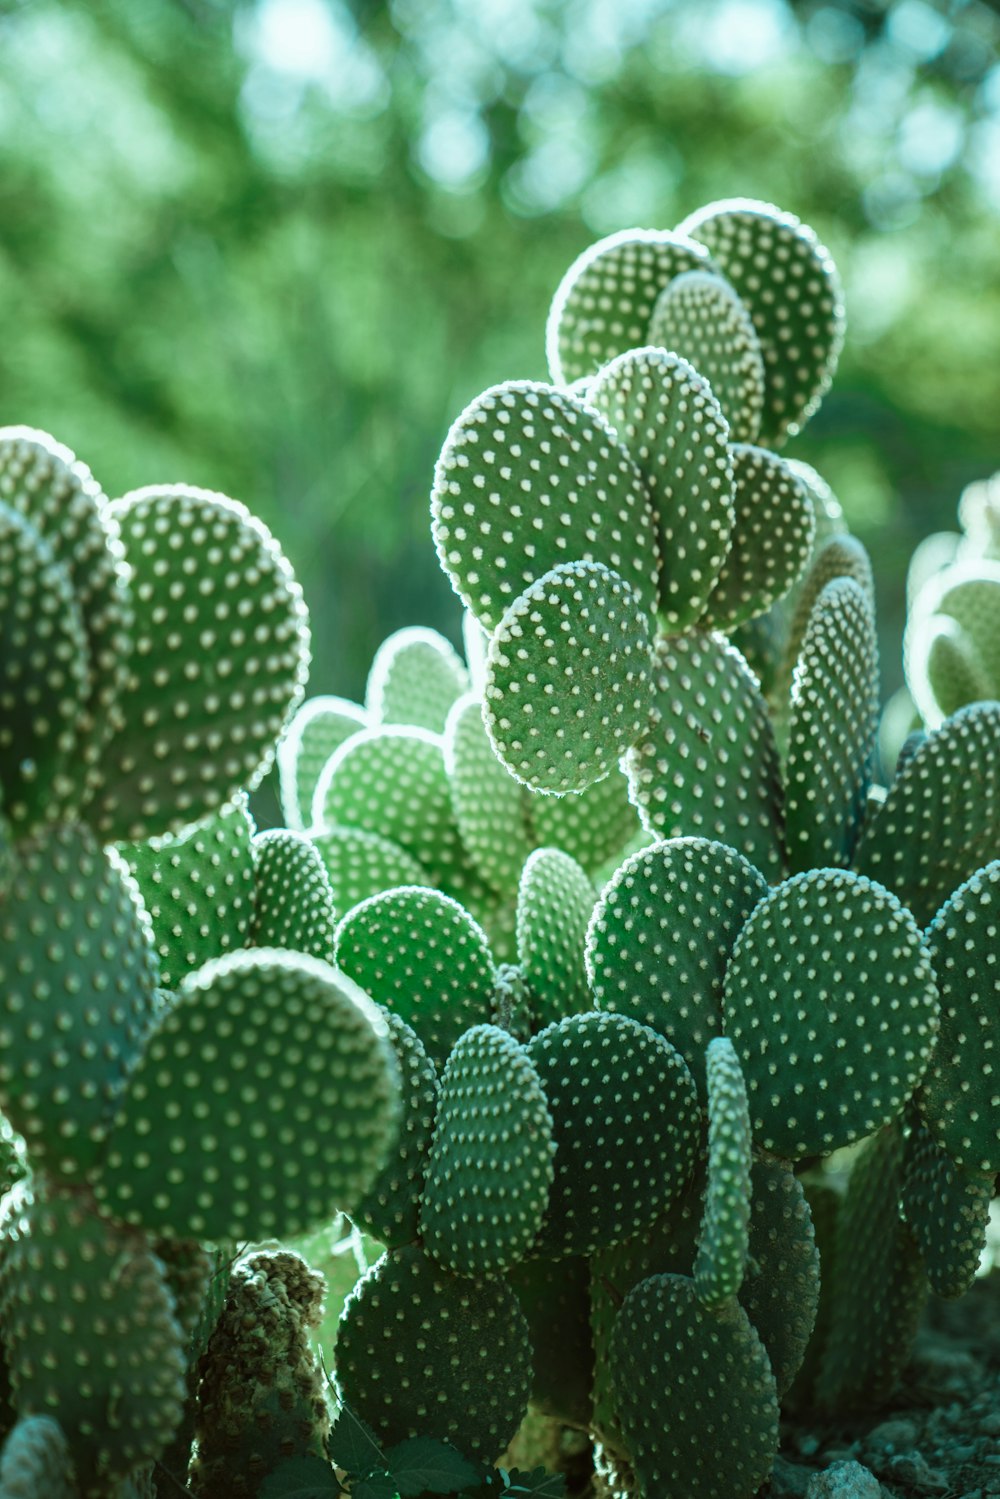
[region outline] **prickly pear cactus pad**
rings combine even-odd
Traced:
[[[402,723],[420,726],[442,734],[452,703],[470,687],[466,668],[450,643],[436,631],[418,627],[407,627],[388,637],[379,648],[373,660],[365,691],[365,707],[374,723]]]
[[[600,371],[587,397],[612,426],[641,471],[654,502],[662,564],[658,607],[665,628],[673,632],[690,626],[701,616],[729,549],[733,520],[733,471],[728,445],[729,429],[707,380],[684,359],[662,348],[646,347],[626,352]]]
[[[1000,563],[979,558],[958,562],[930,578],[913,600],[904,648],[907,684],[926,726],[937,727],[947,714],[971,701],[1000,697],[1000,648],[997,643],[1000,620]]]
[[[170,1236],[238,1242],[303,1232],[329,1219],[339,1207],[349,1211],[370,1187],[396,1137],[400,1086],[383,1016],[351,979],[319,960],[268,949],[231,953],[184,978],[174,1004],[156,1027],[129,1079],[95,1188],[100,1202],[119,1219]]]
[[[732,442],[755,442],[760,429],[765,393],[764,359],[751,317],[730,284],[722,277],[710,271],[690,271],[673,278],[656,301],[649,327],[649,342],[682,355],[707,380],[728,423]]]
[[[56,1190],[40,1181],[20,1184],[6,1199],[0,1230],[0,1308],[3,1342],[18,1411],[54,1415],[71,1443],[77,1480],[83,1495],[103,1499],[113,1482],[162,1452],[181,1419],[185,1391],[183,1341],[162,1267],[142,1233],[97,1215],[88,1192]]]
[[[614,868],[638,844],[649,840],[639,821],[637,810],[629,799],[627,778],[618,767],[582,791],[556,796],[540,793],[529,796],[527,807],[535,845],[559,848],[573,858],[592,876],[598,877],[610,861]]]
[[[531,1349],[527,1324],[513,1291],[501,1278],[471,1280],[442,1271],[414,1245],[385,1254],[358,1285],[344,1310],[336,1342],[337,1380],[344,1402],[372,1427],[385,1446],[420,1435],[448,1441],[466,1455],[492,1461],[507,1447],[525,1413],[532,1384]]]
[[[567,271],[553,299],[546,330],[546,355],[553,382],[566,385],[590,376],[620,353],[650,342],[647,336],[657,299],[673,277],[691,271],[711,268],[708,253],[700,244],[665,230],[629,229],[608,236],[584,251]]]
[[[424,1249],[437,1263],[456,1274],[470,1277],[496,1275],[519,1261],[539,1232],[554,1176],[552,1121],[540,1081],[525,1051],[508,1033],[486,1024],[467,1031],[454,1048],[444,1070],[420,1216]]]
[[[334,827],[307,835],[319,854],[327,875],[337,915],[341,916],[369,897],[399,885],[430,884],[430,876],[415,859],[396,843],[359,828]]]
[[[123,860],[101,849],[88,829],[59,824],[20,844],[12,881],[0,905],[0,1010],[3,1044],[0,1059],[0,1106],[12,1125],[26,1138],[33,1160],[57,1175],[82,1176],[95,1164],[129,1065],[135,1060],[153,1015],[157,973],[149,923]]]
[[[229,950],[247,946],[254,910],[254,872],[251,844],[254,828],[244,795],[239,794],[231,806],[179,834],[143,843],[119,845],[119,851],[129,865],[152,923],[162,988],[175,989],[185,974]]]
[[[286,829],[273,829],[254,836],[251,846],[255,889],[252,941],[256,947],[284,948],[328,961],[332,957],[335,911],[332,890],[320,852],[303,834]]]
[[[106,839],[140,839],[176,830],[224,804],[240,786],[253,787],[268,769],[280,731],[303,695],[309,657],[308,615],[290,567],[268,531],[239,502],[185,485],[141,489],[108,506],[108,514],[118,523],[131,572],[137,617],[127,685],[120,698],[123,722],[101,759],[102,784],[86,816]]]
[[[762,440],[774,446],[798,432],[815,410],[831,382],[843,342],[846,322],[841,285],[830,255],[811,229],[794,216],[768,204],[742,198],[713,203],[692,213],[676,231],[704,245],[749,312],[757,332],[765,365],[766,387]]]
[[[416,1031],[433,1060],[441,1061],[466,1029],[489,1020],[496,972],[485,933],[457,901],[439,892],[419,887],[403,887],[369,898],[346,915],[335,932],[335,958],[339,967],[378,1002],[402,1016]]]
[[[485,391],[454,423],[438,461],[431,504],[433,536],[441,564],[468,609],[491,632],[515,598],[554,566],[574,559],[599,562],[621,575],[635,590],[644,609],[653,609],[657,593],[658,561],[650,501],[637,467],[598,413],[570,395],[543,384],[516,382]]]
[[[974,874],[949,897],[927,930],[926,938],[941,997],[941,1028],[938,1042],[917,1101],[930,1130],[958,1165],[972,1171],[995,1173],[1000,1167],[1000,1117],[993,1060],[998,1043],[998,1000],[1000,996],[1000,860],[996,860]]]
[[[312,826],[312,806],[316,785],[325,766],[335,751],[351,735],[371,726],[365,709],[341,697],[321,696],[306,700],[296,712],[278,747],[277,757],[282,811],[288,828],[302,830]]]
[[[778,1404],[773,1374],[764,1348],[740,1304],[732,1299],[713,1312],[703,1308],[692,1281],[681,1275],[661,1275],[648,1278],[628,1294],[615,1323],[610,1348],[611,1372],[623,1434],[645,1499],[751,1499],[770,1474],[778,1443]]]
[[[919,1119],[910,1121],[912,1126],[905,1145],[901,1202],[903,1213],[919,1247],[931,1290],[937,1295],[948,1298],[961,1296],[972,1286],[986,1243],[988,1222],[995,1181],[994,1173],[971,1172],[961,1168]]]
[[[726,967],[736,939],[755,905],[768,894],[767,882],[757,869],[726,845],[701,838],[679,838],[653,844],[630,857],[614,875],[595,905],[586,940],[586,967],[595,1004],[602,1010],[626,1013],[664,1035],[683,1056],[701,1092],[705,1093],[704,1051],[713,1036],[721,1030],[722,991]]]
[[[635,591],[617,574],[597,563],[571,562],[547,572],[514,601],[501,620],[489,644],[483,716],[496,754],[514,777],[534,789],[558,793],[579,790],[612,770],[623,752],[637,739],[649,716],[652,695],[649,620]]]
[[[855,851],[854,868],[891,888],[922,923],[929,923],[954,890],[993,857],[1000,846],[1000,760],[995,749],[1000,738],[1000,702],[984,702],[961,709],[923,739],[899,767],[882,808],[866,821]]]
[[[746,1078],[755,1143],[764,1149],[792,1160],[811,1154],[825,1154],[872,1133],[897,1116],[920,1082],[938,1034],[939,1000],[929,957],[914,919],[889,890],[851,872],[826,869],[798,875],[778,886],[756,906],[739,936],[727,969],[723,994],[723,1027],[736,1049]]]
[[[72,1463],[66,1436],[54,1418],[44,1415],[31,1415],[18,1420],[6,1439],[0,1457],[0,1492],[14,1499],[28,1499],[32,1495],[45,1495],[47,1499],[75,1499],[78,1492],[74,1483]]]
[[[709,1043],[706,1052],[707,1110],[709,1123],[708,1146],[708,1171],[702,1229],[694,1271],[697,1295],[706,1309],[715,1310],[741,1289],[747,1262],[751,1200],[751,1134],[746,1089],[736,1052],[727,1037],[718,1036]]]
[[[557,849],[536,849],[525,863],[519,887],[517,910],[517,956],[531,992],[532,1009],[542,1027],[568,1015],[591,1008],[584,961],[584,943],[595,900],[595,890],[583,869],[570,856]]]
[[[751,1208],[748,1264],[738,1298],[764,1344],[775,1377],[779,1398],[784,1396],[800,1368],[816,1322],[820,1291],[820,1263],[810,1208],[803,1188],[788,1162],[758,1154],[751,1167]]]
[[[624,757],[631,793],[645,827],[660,839],[694,833],[728,844],[771,880],[782,877],[784,863],[782,849],[783,795],[777,749],[767,709],[756,680],[740,654],[720,634],[691,631],[688,635],[659,638],[655,652],[654,686],[656,695],[649,728]]]
[[[586,1254],[625,1239],[650,1224],[683,1189],[692,1170],[698,1139],[698,1106],[694,1082],[679,1053],[664,1038],[626,1016],[593,1012],[566,1018],[540,1032],[528,1045],[527,1055],[538,1073],[552,1117],[556,1144],[555,1179],[536,1251],[547,1256]]]
[[[466,853],[483,879],[500,894],[515,890],[520,870],[532,847],[527,815],[525,789],[497,759],[484,724],[480,697],[470,692],[454,703],[444,730],[445,760],[455,817]]]

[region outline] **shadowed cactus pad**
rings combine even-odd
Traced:
[[[741,1289],[747,1262],[751,1200],[751,1135],[746,1089],[736,1052],[728,1038],[719,1036],[710,1041],[706,1053],[708,1131],[708,1169],[703,1220],[694,1274],[696,1293],[706,1309],[715,1310]]]
[[[184,979],[174,1003],[159,1022],[127,1084],[96,1188],[101,1203],[119,1218],[166,1235],[237,1242],[305,1231],[330,1218],[338,1207],[350,1210],[372,1183],[396,1137],[399,1084],[383,1017],[356,985],[329,965],[303,956],[265,949],[230,954]]]
[[[754,442],[759,432],[766,388],[763,357],[751,317],[731,286],[723,277],[709,271],[691,271],[674,278],[656,301],[649,329],[649,342],[680,354],[696,367],[709,384],[725,416],[733,442]]]
[[[937,1035],[939,1003],[929,958],[913,918],[887,889],[847,871],[820,870],[796,876],[780,885],[756,906],[740,935],[726,973],[723,1001],[725,1031],[736,1048],[746,1077],[755,1142],[764,1149],[788,1158],[827,1153],[872,1133],[897,1115],[922,1078]]]
[[[414,1245],[386,1253],[355,1289],[342,1314],[336,1346],[338,1384],[344,1401],[368,1423],[386,1446],[419,1435],[449,1441],[467,1455],[492,1461],[507,1447],[525,1413],[532,1383],[531,1354],[527,1323],[512,1290],[502,1279],[461,1279],[438,1268]]]
[[[465,1033],[453,1050],[443,1073],[420,1217],[421,1232],[426,1252],[446,1269],[463,1276],[495,1275],[520,1260],[540,1229],[553,1179],[554,1144],[551,1118],[539,1079],[523,1048],[505,1032],[493,1026],[477,1026]]]
[[[78,1491],[74,1482],[71,1458],[66,1436],[56,1421],[47,1415],[32,1415],[20,1419],[9,1433],[0,1452],[0,1493],[7,1499],[30,1499],[43,1495],[48,1499],[76,1499]]]
[[[973,1284],[987,1240],[987,1228],[995,1183],[994,1173],[971,1172],[960,1167],[920,1121],[914,1121],[905,1147],[901,1199],[903,1214],[919,1247],[931,1289],[937,1296],[961,1297]]]

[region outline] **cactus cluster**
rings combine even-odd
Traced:
[[[879,678],[871,565],[820,475],[780,450],[816,409],[834,371],[845,324],[836,270],[811,229],[769,205],[740,200],[708,206],[673,230],[617,233],[579,257],[554,297],[546,338],[551,380],[493,386],[457,417],[437,464],[430,507],[437,554],[464,606],[464,656],[433,630],[400,630],[376,653],[362,703],[302,695],[306,650],[301,600],[273,540],[234,503],[194,490],[150,490],[110,503],[73,457],[37,433],[0,433],[0,788],[0,1097],[10,1189],[0,1211],[0,1335],[8,1384],[0,1492],[107,1499],[352,1493],[358,1499],[565,1493],[563,1476],[522,1462],[533,1418],[593,1441],[592,1492],[620,1499],[751,1499],[772,1472],[783,1410],[830,1415],[879,1401],[897,1380],[927,1291],[959,1296],[974,1276],[1000,1158],[1000,1110],[992,1080],[1000,906],[1000,705],[989,669],[990,490],[965,508],[980,593],[952,577],[907,637],[909,662],[962,658],[973,691],[936,704],[887,777],[877,778]],[[340,1215],[381,1252],[345,1298],[333,1348],[334,1423],[313,1351],[323,1283],[286,1244]],[[244,796],[276,750],[285,828],[256,832]]]

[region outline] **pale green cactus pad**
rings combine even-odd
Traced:
[[[406,627],[389,636],[378,649],[372,663],[365,690],[365,708],[373,724],[399,723],[419,726],[442,734],[452,704],[469,689],[468,673],[463,662],[449,642],[435,630],[418,627]]]
[[[941,997],[941,1025],[939,1038],[917,1102],[929,1129],[958,1165],[976,1173],[1000,1171],[1000,1116],[993,1059],[1000,1040],[1000,976],[998,938],[1000,923],[1000,859],[977,871],[950,896],[927,929],[926,938]]]
[[[875,607],[874,586],[871,563],[865,548],[857,539],[849,535],[834,533],[815,545],[808,569],[785,602],[786,617],[770,695],[773,704],[780,743],[787,737],[787,725],[793,676],[815,604],[824,588],[837,579],[852,578],[866,597],[873,612]],[[822,512],[818,510],[817,535],[819,540]],[[822,481],[814,473],[810,489]],[[806,467],[789,461],[789,467],[795,469]]]
[[[351,1214],[352,1221],[388,1247],[395,1247],[417,1239],[420,1200],[433,1131],[439,1090],[437,1070],[415,1031],[390,1009],[385,1012],[389,1040],[395,1055],[400,1085],[400,1117],[396,1141],[379,1173]]]
[[[643,836],[637,810],[630,801],[627,778],[617,767],[582,791],[557,796],[541,793],[529,795],[527,810],[534,843],[540,846],[557,847],[572,857],[592,876],[604,869],[611,860],[616,866],[635,839]]]
[[[709,383],[728,423],[732,442],[754,442],[759,433],[765,398],[765,376],[763,356],[751,317],[726,279],[710,271],[688,271],[669,283],[655,304],[649,328],[648,341],[685,357]]]
[[[817,598],[803,641],[792,687],[785,780],[785,842],[791,870],[849,865],[865,811],[871,781],[879,712],[878,646],[874,613],[867,596],[852,578],[838,578],[827,584]]]
[[[855,853],[855,868],[893,889],[921,924],[929,923],[954,890],[994,856],[1000,841],[1000,763],[996,753],[1000,735],[1000,701],[965,706],[919,743],[900,765],[881,808],[865,822]]]
[[[710,268],[709,256],[702,246],[668,230],[628,229],[602,239],[584,251],[567,271],[553,299],[546,328],[546,354],[552,380],[561,385],[588,378],[617,355],[649,342],[649,326],[658,297],[673,277],[689,271]]]
[[[979,558],[957,562],[928,581],[913,601],[904,649],[907,684],[920,713],[928,727],[937,727],[947,715],[970,701],[1000,698],[1000,563]]]
[[[251,844],[255,887],[252,941],[254,946],[285,949],[329,961],[332,956],[335,910],[331,885],[319,850],[304,834],[290,830],[272,829],[255,835]]]
[[[451,875],[463,859],[459,832],[455,823],[441,737],[418,727],[389,725],[355,734],[337,750],[324,767],[313,798],[313,833],[337,826],[356,827],[401,846],[428,874],[435,884]]]
[[[308,835],[323,863],[329,882],[336,912],[342,916],[369,897],[400,885],[432,885],[431,877],[415,858],[398,844],[373,832],[351,827],[334,826]]]
[[[337,1378],[342,1398],[370,1426],[385,1445],[422,1435],[450,1442],[465,1454],[492,1462],[507,1446],[525,1414],[532,1384],[531,1349],[527,1323],[511,1288],[500,1278],[472,1280],[442,1271],[414,1245],[386,1253],[360,1282],[344,1308],[336,1343]]]
[[[57,825],[20,844],[13,878],[0,908],[0,1000],[4,1037],[0,1077],[0,1106],[12,1125],[26,1139],[33,1160],[55,1174],[76,1177],[88,1172],[98,1156],[126,1071],[138,1054],[154,1012],[157,971],[150,927],[123,860],[100,847],[87,828]]]
[[[120,697],[123,721],[101,758],[101,785],[86,816],[106,839],[140,839],[177,830],[227,802],[241,785],[252,789],[268,769],[280,731],[303,695],[309,660],[308,616],[290,567],[270,533],[239,502],[183,485],[141,489],[112,504],[107,512],[118,523],[130,568],[137,615],[127,685]]]
[[[57,560],[50,546],[24,516],[0,503],[0,670],[0,779],[3,783],[5,812],[11,824],[22,833],[51,818],[60,801],[79,804],[81,797],[71,775],[77,743],[77,725],[87,706],[90,688],[90,653],[83,617],[67,568]]]
[[[312,826],[312,806],[316,785],[327,762],[343,742],[353,734],[372,726],[364,709],[349,700],[334,696],[318,696],[303,702],[294,715],[278,747],[277,762],[282,813],[289,828],[301,830]]]
[[[996,1174],[967,1171],[957,1164],[919,1119],[914,1120],[905,1147],[901,1198],[903,1214],[919,1246],[931,1290],[941,1297],[956,1298],[971,1289],[987,1241],[987,1228]]]
[[[520,870],[532,847],[526,812],[524,787],[512,777],[495,755],[483,721],[481,700],[476,694],[466,694],[453,705],[444,732],[445,761],[454,814],[466,854],[484,880],[501,895],[515,890]]]
[[[658,640],[655,655],[655,702],[650,728],[625,757],[631,796],[648,831],[662,838],[694,834],[727,843],[771,880],[782,877],[782,790],[777,750],[767,710],[755,678],[740,655],[721,635],[693,631],[686,635]]]
[[[532,995],[532,1010],[541,1027],[591,1007],[584,960],[584,942],[595,901],[595,890],[584,870],[570,856],[555,848],[536,849],[525,864],[519,887],[517,907],[517,956]]]
[[[434,1061],[443,1061],[461,1034],[472,1026],[489,1021],[496,971],[485,932],[457,901],[442,893],[420,887],[401,887],[367,899],[344,916],[335,933],[335,958],[337,965],[379,1003],[396,1012],[413,1027]]]
[[[536,1252],[549,1256],[584,1254],[625,1239],[649,1225],[683,1190],[693,1166],[698,1134],[697,1096],[693,1080],[679,1053],[662,1037],[628,1017],[592,1012],[566,1018],[542,1031],[528,1044],[527,1053],[539,1076],[552,1116],[556,1143],[555,1180]]]
[[[778,1404],[774,1379],[765,1350],[741,1305],[733,1298],[713,1312],[702,1307],[692,1280],[680,1275],[658,1275],[644,1281],[628,1294],[615,1322],[610,1349],[611,1374],[621,1426],[645,1499],[751,1499],[770,1474],[778,1443]]]
[[[571,562],[552,569],[517,597],[503,617],[489,643],[483,717],[496,754],[514,777],[534,789],[558,793],[579,790],[609,772],[647,724],[652,698],[649,620],[635,591],[618,575],[597,562]]]
[[[677,230],[707,247],[713,262],[733,286],[753,319],[765,363],[766,383],[763,441],[775,445],[799,431],[819,404],[832,379],[844,338],[845,316],[840,282],[830,255],[808,226],[772,205],[745,199],[734,199],[708,205],[690,215]]]
[[[237,1242],[304,1232],[328,1220],[339,1207],[349,1212],[372,1184],[396,1138],[399,1084],[384,1017],[350,979],[322,961],[269,949],[232,953],[185,977],[173,1005],[157,1025],[128,1081],[95,1188],[101,1204],[121,1220],[170,1236]]]
[[[751,1133],[746,1088],[736,1051],[726,1036],[713,1037],[706,1050],[706,1075],[708,1124],[708,1168],[702,1228],[694,1270],[694,1283],[699,1300],[708,1310],[716,1310],[741,1289],[747,1264],[751,1199]]]
[[[630,350],[602,369],[590,389],[589,400],[603,414],[640,469],[654,503],[661,556],[659,612],[666,629],[674,632],[694,624],[702,614],[726,558],[733,524],[733,470],[728,448],[729,430],[713,391],[699,372],[678,355],[654,346]]]
[[[127,862],[151,920],[159,967],[159,983],[166,989],[176,989],[184,975],[225,952],[247,946],[254,915],[255,880],[251,841],[254,831],[245,796],[240,793],[231,806],[176,835],[143,843],[119,845],[119,851]]]
[[[524,1048],[498,1027],[483,1024],[466,1031],[452,1051],[441,1078],[440,1095],[420,1214],[420,1228],[425,1251],[447,1271],[469,1277],[496,1275],[520,1261],[540,1230],[554,1176],[552,1121],[541,1084]]]
[[[740,934],[726,972],[723,999],[724,1029],[734,1044],[746,1077],[755,1142],[766,1150],[793,1160],[809,1154],[825,1154],[870,1134],[895,1117],[921,1081],[937,1036],[939,1003],[929,958],[913,917],[887,889],[851,872],[828,869],[797,875],[777,887],[757,905]]]
[[[36,1495],[51,1499],[77,1499],[79,1491],[74,1483],[72,1462],[66,1437],[57,1421],[46,1415],[29,1415],[19,1419],[9,1433],[0,1452],[0,1493],[8,1499],[29,1499]]]
[[[551,568],[574,559],[599,562],[619,573],[636,591],[645,610],[655,607],[658,571],[653,517],[645,486],[633,461],[597,412],[564,392],[534,382],[515,382],[487,390],[469,406],[452,427],[438,461],[432,498],[432,530],[440,562],[467,608],[492,632],[514,599]]]
[[[766,880],[750,863],[725,844],[690,836],[657,843],[631,856],[615,874],[596,904],[586,940],[587,975],[597,1008],[625,1013],[664,1035],[683,1056],[703,1096],[705,1092],[704,1052],[712,1038],[721,1030],[722,993],[726,967],[736,939],[754,907],[769,892]]]
[[[86,1499],[97,1499],[140,1464],[160,1455],[180,1421],[185,1397],[183,1338],[161,1264],[142,1233],[100,1217],[92,1208],[89,1193],[60,1191],[39,1181],[32,1187],[22,1182],[6,1200],[0,1231],[0,1311],[3,1317],[4,1343],[16,1405],[21,1412],[54,1416],[70,1442],[78,1484]]]
[[[745,444],[733,444],[730,449],[733,471],[733,519],[732,541],[705,607],[705,624],[726,632],[763,613],[790,592],[809,562],[815,531],[815,515],[808,492],[792,468],[781,457],[763,448]]]

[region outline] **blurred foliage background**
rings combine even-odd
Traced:
[[[835,254],[847,288],[849,337],[834,390],[793,448],[828,477],[877,564],[886,692],[897,686],[905,562],[924,533],[951,525],[961,485],[1000,466],[1000,16],[978,0],[255,0],[0,0],[0,421],[43,426],[78,451],[112,495],[151,481],[184,479],[240,497],[276,532],[300,575],[315,624],[312,689],[358,697],[377,642],[403,623],[432,624],[458,639],[459,612],[429,542],[427,500],[434,460],[450,421],[479,390],[506,377],[544,378],[543,327],[549,300],[566,266],[594,238],[630,224],[670,226],[704,201],[736,194],[770,199],[810,222]]]

